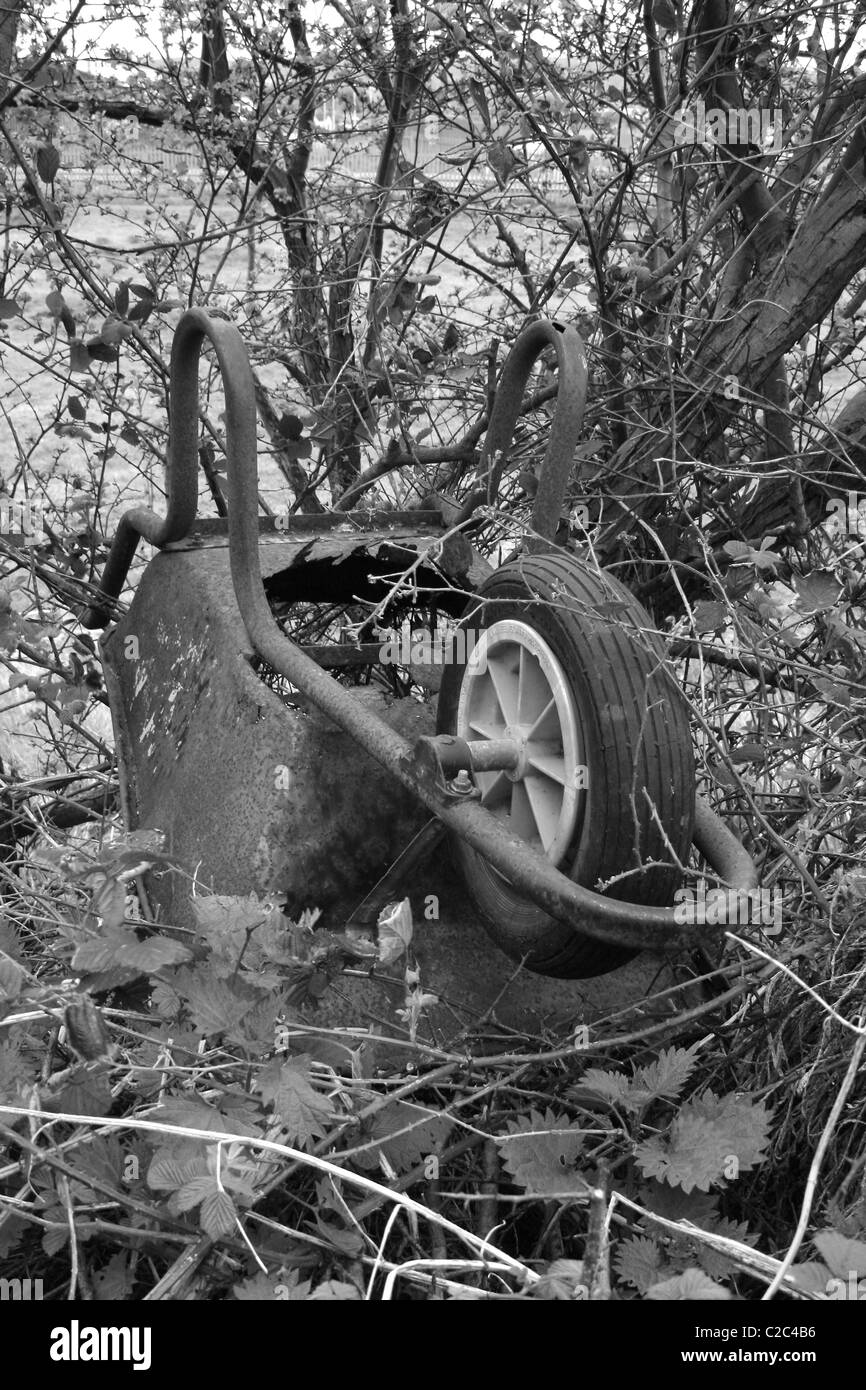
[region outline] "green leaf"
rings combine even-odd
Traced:
[[[6,298],[0,298],[0,320],[7,320],[15,317],[21,315],[21,310],[18,304],[14,299]]]
[[[587,1188],[586,1180],[573,1169],[583,1148],[584,1136],[579,1126],[548,1108],[544,1115],[535,1110],[508,1122],[509,1136],[497,1138],[504,1164],[516,1184],[537,1195],[568,1192],[585,1193]]]
[[[690,1268],[679,1275],[653,1286],[647,1291],[646,1299],[656,1301],[726,1301],[732,1298],[731,1292],[707,1277],[700,1269]]]
[[[325,1124],[333,1118],[334,1112],[330,1102],[313,1089],[310,1081],[309,1058],[304,1054],[285,1063],[276,1057],[260,1073],[255,1089],[261,1093],[266,1103],[273,1103],[275,1112],[287,1130],[287,1143],[304,1146],[325,1133]]]

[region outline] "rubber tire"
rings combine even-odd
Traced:
[[[505,564],[484,582],[461,622],[475,631],[507,618],[528,622],[550,646],[564,670],[582,729],[587,788],[584,813],[559,868],[587,888],[646,862],[660,862],[610,887],[609,897],[667,907],[682,879],[678,864],[688,863],[694,823],[695,773],[688,709],[680,691],[664,664],[664,651],[646,611],[622,584],[570,554],[559,553],[522,556]],[[451,837],[452,851],[470,897],[492,939],[508,955],[538,974],[563,978],[587,978],[619,968],[639,952],[593,940],[556,921],[506,883],[487,861],[458,837]],[[438,732],[455,734],[458,704],[466,663],[456,662],[444,666],[437,715]]]

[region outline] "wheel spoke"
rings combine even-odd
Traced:
[[[541,714],[551,704],[551,692],[549,684],[539,663],[533,654],[522,650],[521,655],[522,660],[519,701],[519,719],[522,724],[533,726]]]
[[[516,782],[511,784],[512,788],[511,807],[511,828],[517,835],[531,843],[542,839],[532,803],[523,782]]]
[[[545,851],[554,838],[558,824],[562,806],[562,794],[549,780],[528,774],[523,783]]]
[[[563,754],[535,752],[530,751],[527,760],[530,767],[544,778],[558,784],[564,788],[567,784],[567,776]]]
[[[481,805],[488,809],[496,808],[510,799],[511,791],[514,785],[503,772],[476,774],[476,779],[482,792]]]
[[[517,684],[513,667],[509,668],[498,653],[488,657],[487,675],[492,686],[506,725],[516,723],[518,715],[517,700]],[[509,646],[506,651],[513,652],[513,646]]]
[[[537,741],[545,739],[558,740],[561,733],[560,724],[555,699],[551,696],[548,701],[538,713],[527,735],[528,740]]]
[[[488,720],[472,717],[469,721],[469,728],[471,732],[485,739],[501,738],[505,727],[504,722],[496,724]]]

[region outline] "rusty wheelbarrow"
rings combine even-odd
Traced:
[[[194,308],[178,324],[172,349],[167,516],[140,507],[122,516],[86,627],[110,623],[140,537],[160,550],[144,572],[131,607],[102,638],[101,648],[120,751],[123,799],[129,825],[169,825],[169,850],[199,861],[200,880],[228,893],[234,884],[287,893],[293,907],[316,904],[317,884],[297,882],[307,840],[330,832],[319,815],[352,816],[327,755],[298,770],[306,755],[293,730],[313,716],[356,743],[405,790],[407,807],[403,843],[382,843],[362,869],[374,878],[404,850],[353,919],[364,922],[439,836],[448,835],[469,895],[498,947],[539,974],[579,979],[612,970],[642,948],[673,950],[694,946],[701,929],[683,922],[671,906],[694,845],[723,883],[745,895],[758,883],[754,864],[738,841],[696,793],[688,710],[647,612],[616,579],[554,542],[586,401],[587,363],[579,334],[550,321],[536,322],[518,337],[504,366],[479,468],[479,484],[464,505],[405,512],[346,511],[259,518],[254,381],[245,348],[235,327]],[[494,503],[530,371],[543,350],[552,346],[559,366],[558,399],[528,530],[515,555],[494,571],[466,541],[478,503]],[[402,700],[400,718],[344,679],[381,659],[381,632],[374,631],[410,592],[458,620],[442,663],[436,729],[424,725],[417,700]],[[198,361],[205,339],[211,342],[223,377],[226,402],[228,519],[197,519]],[[285,620],[343,604],[372,616],[351,643],[304,641],[304,622]],[[315,792],[288,842],[273,849],[300,773]],[[169,922],[182,915],[188,884],[156,891]],[[417,835],[419,807],[433,818]],[[279,724],[289,707],[297,723]]]

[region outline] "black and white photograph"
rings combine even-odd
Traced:
[[[866,1301],[866,3],[717,0],[4,0],[0,9],[0,1323],[30,1325],[28,1363],[53,1379],[96,1363],[161,1375],[183,1323],[154,1304],[510,1302],[607,1305],[573,1315],[582,1354],[646,1374],[646,1335],[666,1329],[655,1369],[739,1363],[830,1369],[851,1316],[815,1306]],[[272,1338],[279,1312],[189,1310],[197,1338]]]

